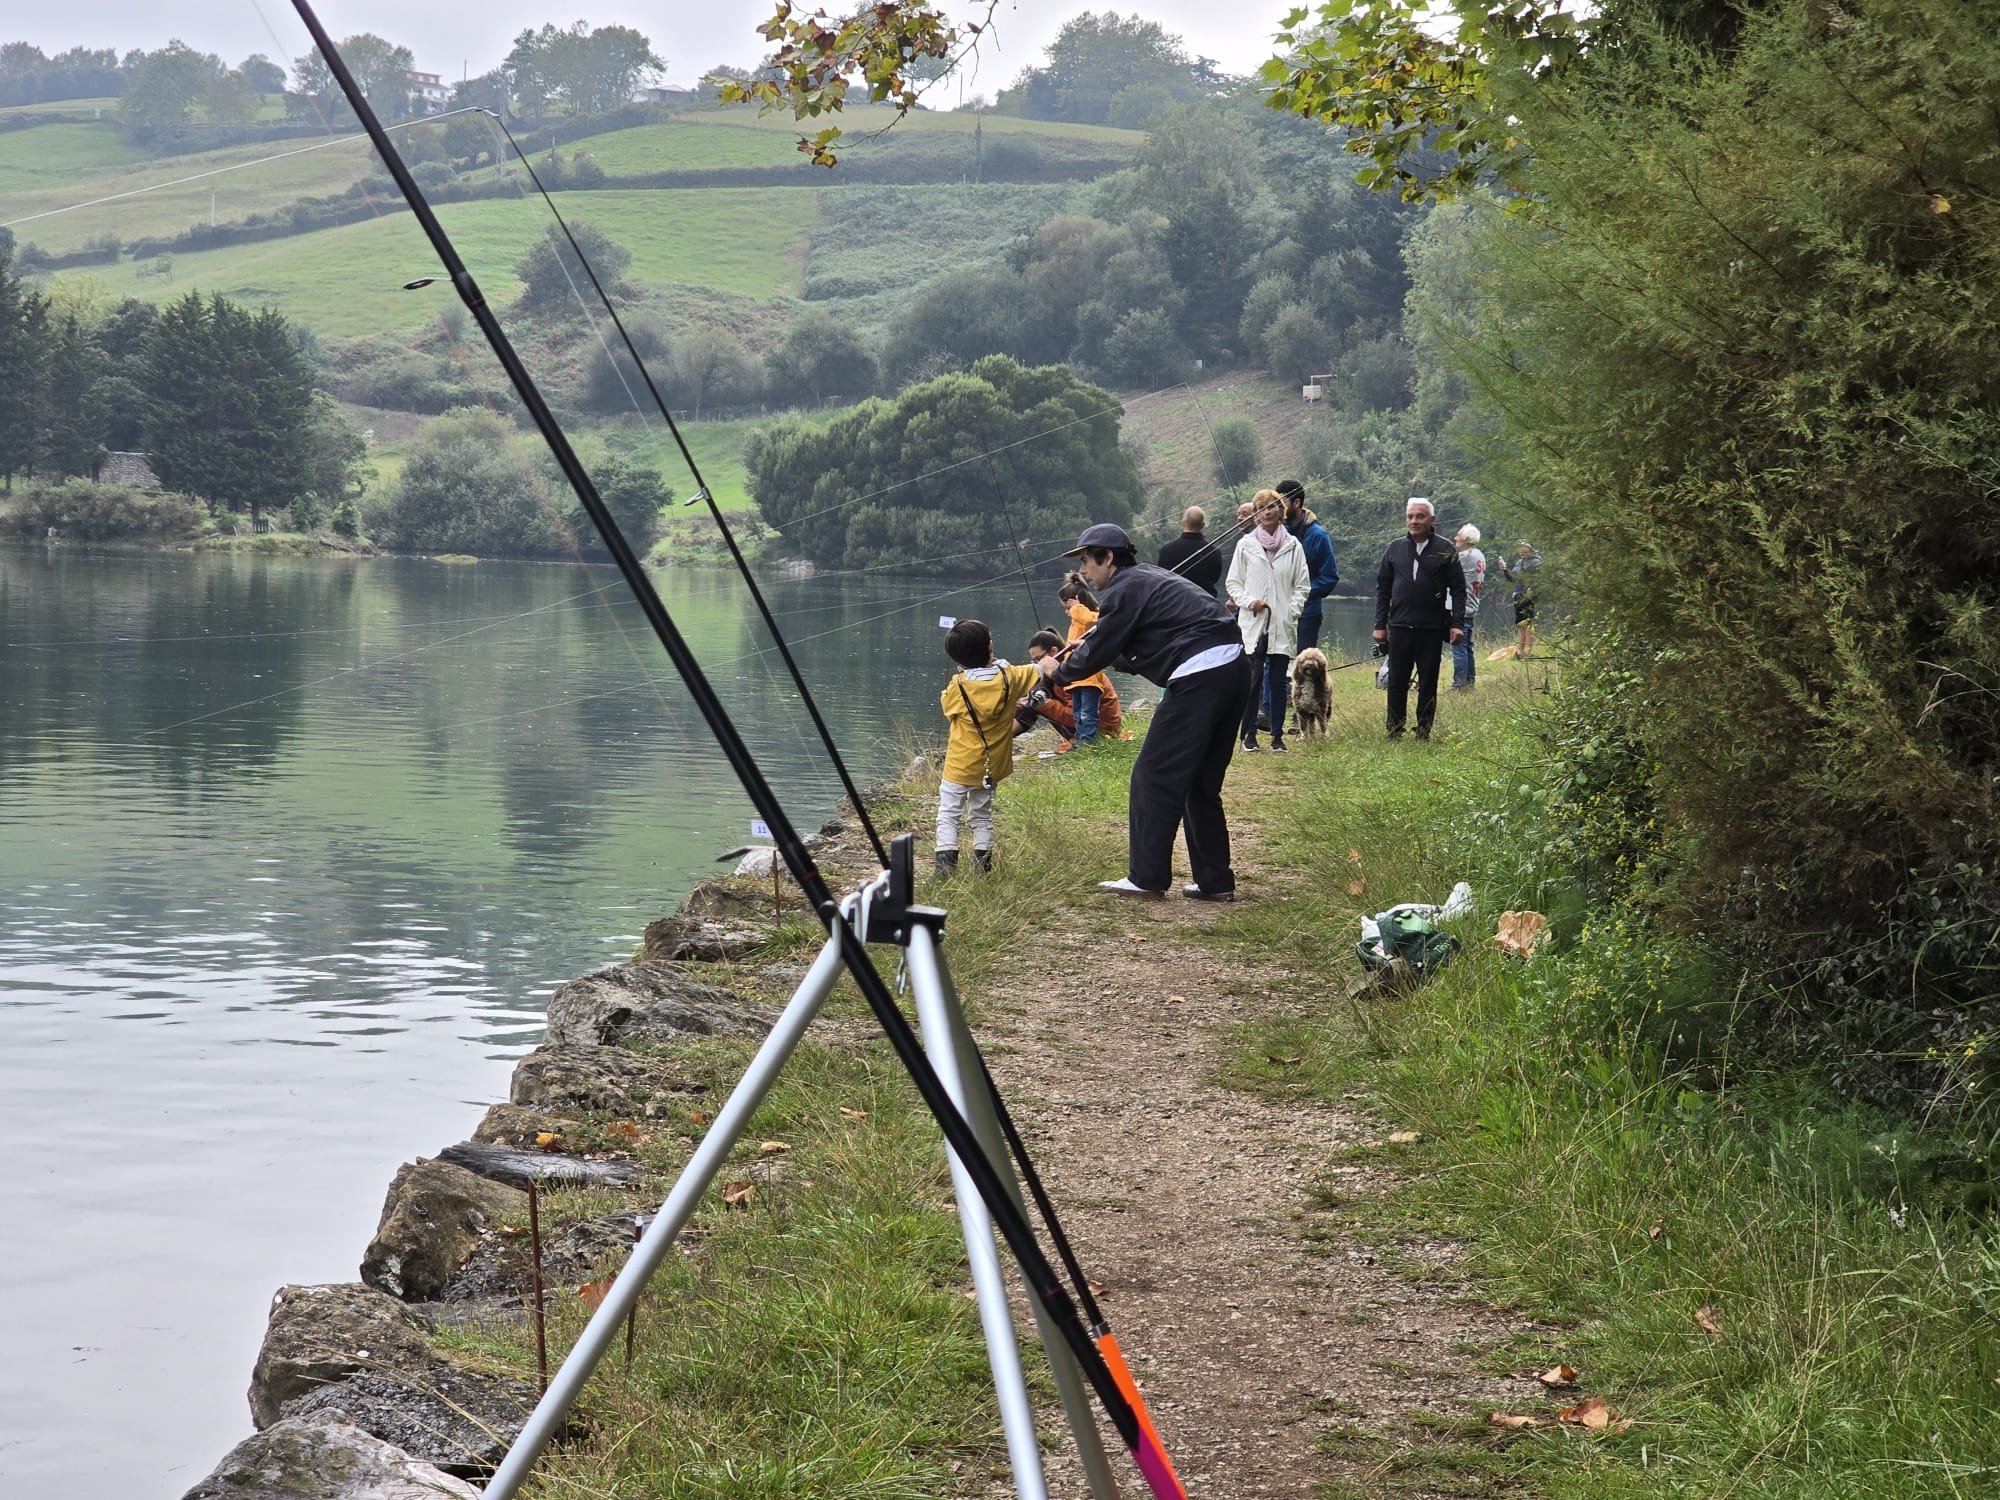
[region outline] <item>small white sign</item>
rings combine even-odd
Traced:
[[[939,616],[938,628],[948,630],[955,626],[957,622],[956,617],[948,616]]]
[[[762,820],[754,818],[750,824],[750,833],[753,838],[772,838],[770,827]]]

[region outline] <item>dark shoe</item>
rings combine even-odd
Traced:
[[[1189,883],[1181,887],[1185,898],[1218,903],[1233,902],[1235,898],[1234,889],[1216,892],[1205,891],[1198,884]]]
[[[993,870],[994,864],[993,852],[989,849],[974,848],[973,853],[974,861],[980,871],[989,873]]]
[[[1404,735],[1404,730],[1401,728],[1392,728],[1387,731],[1386,737],[1392,741],[1400,740]]]
[[[1432,737],[1430,732],[1426,730],[1420,730],[1416,732],[1415,738],[1420,742],[1429,743]]]
[[[1270,752],[1276,754],[1286,753],[1288,748],[1281,737],[1273,737],[1269,747]]]
[[[1259,752],[1260,748],[1254,737],[1246,737],[1242,742],[1240,749],[1247,753]]]
[[[958,865],[959,851],[955,849],[937,850],[935,854],[936,872],[940,875],[949,875],[955,873]]]
[[[1154,900],[1164,899],[1166,892],[1162,890],[1152,890],[1138,886],[1128,878],[1121,878],[1117,880],[1098,882],[1098,890],[1129,897]]]
[[[1257,716],[1256,727],[1261,731],[1269,732],[1271,728],[1268,713],[1260,711]]]

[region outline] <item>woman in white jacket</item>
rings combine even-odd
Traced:
[[[1242,748],[1257,751],[1257,721],[1260,708],[1268,712],[1272,752],[1284,752],[1283,728],[1289,693],[1288,666],[1296,647],[1297,623],[1307,601],[1312,577],[1302,547],[1284,525],[1285,500],[1276,491],[1262,490],[1253,498],[1253,525],[1238,542],[1226,581],[1226,594],[1236,609],[1245,652],[1253,661],[1252,686],[1242,720]]]

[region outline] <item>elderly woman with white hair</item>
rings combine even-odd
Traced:
[[[1478,546],[1482,535],[1475,525],[1468,523],[1459,528],[1454,538],[1465,586],[1463,635],[1452,647],[1454,668],[1451,687],[1453,691],[1470,691],[1475,687],[1476,671],[1474,649],[1475,626],[1487,570],[1486,558]]]

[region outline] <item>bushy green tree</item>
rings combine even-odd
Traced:
[[[643,557],[660,533],[663,508],[672,501],[672,493],[656,471],[615,456],[591,467],[591,478],[627,543]],[[569,527],[581,546],[595,550],[601,549],[601,540],[587,512],[577,501],[569,518]]]
[[[894,401],[870,401],[821,426],[788,421],[755,436],[744,452],[760,513],[801,553],[826,567],[860,567],[899,562],[927,571],[987,571],[1020,563],[1017,541],[1035,552],[1060,538],[1065,545],[1089,521],[1127,521],[1142,499],[1137,473],[1119,442],[1120,404],[1106,392],[1081,381],[1066,367],[1027,367],[1003,356],[988,356],[970,369],[912,386]]]
[[[569,239],[559,227],[551,224],[516,263],[514,270],[523,284],[522,304],[536,310],[563,305],[579,292],[589,297],[591,287]],[[616,286],[631,263],[632,253],[594,224],[583,220],[572,220],[569,228],[599,282],[608,290]]]
[[[265,505],[286,505],[307,490],[306,454],[312,409],[311,377],[287,321],[272,308],[254,313],[218,295],[206,301],[192,292],[164,308],[145,339],[140,368],[144,446],[157,475],[171,488],[198,495],[231,511],[248,508],[255,517]]]
[[[553,484],[543,465],[513,441],[513,433],[501,418],[482,408],[458,408],[439,417],[420,430],[378,527],[386,544],[403,550],[495,556],[547,557],[567,555],[576,545],[566,522],[573,502]]]
[[[1245,483],[1255,476],[1263,461],[1263,441],[1254,423],[1247,416],[1229,415],[1217,419],[1213,425],[1212,440],[1214,453],[1213,470],[1218,483],[1231,488]]]
[[[874,387],[877,373],[875,361],[853,328],[824,310],[812,309],[794,323],[779,346],[765,355],[765,381],[768,392],[777,399],[821,401],[829,397],[854,398],[867,395]]]
[[[1157,388],[1184,380],[1191,371],[1191,356],[1167,319],[1157,311],[1141,310],[1128,313],[1105,340],[1096,363],[1113,380],[1121,385]]]
[[[120,116],[133,139],[148,144],[170,137],[188,124],[196,106],[206,95],[210,75],[203,55],[176,39],[146,56],[133,71],[119,102]]]
[[[1043,64],[1026,69],[1014,85],[1002,91],[995,108],[999,112],[1074,123],[1144,125],[1164,108],[1198,99],[1222,82],[1211,60],[1190,56],[1182,39],[1136,14],[1126,17],[1107,9],[1102,15],[1086,11],[1065,23],[1046,50]]]

